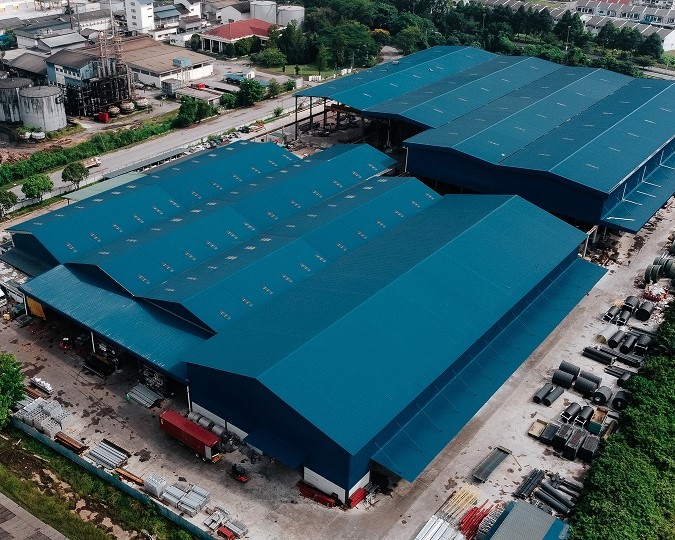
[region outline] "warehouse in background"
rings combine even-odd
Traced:
[[[10,228],[15,246],[2,259],[37,276],[22,287],[30,304],[49,317],[64,317],[86,328],[112,361],[122,353],[139,362],[141,380],[163,392],[169,380],[188,386],[192,409],[221,424],[252,447],[301,472],[306,482],[343,501],[368,482],[374,462],[412,482],[588,291],[605,271],[576,257],[586,235],[515,196],[441,196],[414,178],[383,176],[395,162],[367,145],[337,146],[301,160],[275,145],[240,142],[176,161],[53,212]]]
[[[672,81],[637,79],[601,69],[562,66],[536,58],[500,56],[467,46],[435,47],[354,75],[301,91],[295,95],[333,100],[328,109],[369,117],[379,128],[379,142],[384,146],[401,145],[406,148],[406,170],[432,184],[483,193],[517,194],[550,212],[586,223],[636,233],[675,192],[675,85]]]

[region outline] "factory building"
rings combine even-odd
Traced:
[[[388,143],[398,132],[407,150],[406,169],[414,175],[480,193],[518,194],[550,212],[587,223],[600,225],[636,233],[675,192],[675,83],[670,81],[638,79],[600,69],[563,66],[535,58],[498,56],[475,48],[458,47],[437,47],[295,94],[333,100],[342,108],[380,121]]]
[[[31,313],[68,318],[92,332],[93,342],[104,342],[141,363],[141,376],[150,386],[165,378],[188,386],[192,409],[218,421],[250,446],[302,472],[305,481],[343,500],[367,482],[374,462],[412,482],[605,272],[576,256],[586,235],[517,196],[440,195],[413,177],[385,176],[395,161],[367,145],[337,146],[302,160],[275,145],[240,142],[131,176],[128,182],[10,228],[15,246],[0,257],[35,277],[23,286]]]

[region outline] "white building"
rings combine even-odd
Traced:
[[[193,16],[202,16],[202,5],[201,0],[174,0],[174,5],[178,8],[182,15]]]
[[[135,33],[147,33],[154,30],[154,13],[152,0],[125,0],[125,7],[128,30]]]

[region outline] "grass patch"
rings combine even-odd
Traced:
[[[300,71],[297,76],[306,77],[312,75],[322,75],[325,77],[332,77],[333,71],[329,69],[324,70],[321,72],[316,68],[315,64],[303,64],[299,65]],[[295,65],[286,65],[286,71],[284,72],[282,67],[269,67],[261,68],[265,71],[275,73],[284,74],[290,77],[296,76],[295,73]]]
[[[123,529],[139,531],[145,529],[156,535],[158,540],[183,540],[191,538],[190,534],[161,516],[152,504],[146,504],[120,491],[113,486],[18,430],[12,428],[7,432],[8,440],[0,440],[0,490],[31,513],[73,540],[94,540],[110,538],[103,527],[98,526],[93,522],[85,522],[72,512],[77,501],[84,500],[86,510],[97,513],[97,522],[107,517]],[[48,475],[42,474],[44,468],[70,487],[64,490],[60,485],[53,483]],[[41,483],[39,490],[36,475]]]
[[[61,129],[54,131],[46,133],[46,139],[53,142],[58,142],[58,140],[85,131],[85,128],[78,123],[74,125],[69,125]]]
[[[109,536],[102,530],[92,523],[83,521],[75,514],[71,512],[69,501],[62,497],[55,496],[49,497],[41,493],[33,483],[18,477],[4,465],[0,465],[0,491],[30,513],[68,537],[73,540],[109,540]]]

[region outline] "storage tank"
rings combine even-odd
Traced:
[[[297,23],[298,28],[302,29],[304,25],[305,15],[305,10],[304,6],[287,5],[289,6],[279,6],[277,10],[277,24],[280,26],[285,27],[293,21]]]
[[[23,125],[31,127],[39,127],[42,131],[47,132],[54,131],[66,127],[67,123],[62,90],[58,87],[52,86],[41,86],[39,87],[23,88],[19,90],[19,108]]]
[[[19,90],[22,88],[31,87],[32,81],[26,78],[6,78],[0,80],[0,122],[21,122],[21,117],[19,107]]]
[[[251,18],[262,20],[276,25],[277,6],[276,2],[265,0],[252,0],[250,3],[250,8]]]

